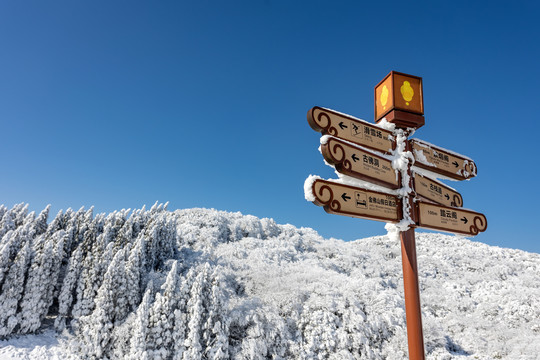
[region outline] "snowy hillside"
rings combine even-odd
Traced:
[[[22,204],[9,209],[0,206],[0,359],[22,358],[221,359],[405,359],[407,353],[400,245],[382,236],[350,242],[321,238],[314,230],[277,224],[272,220],[206,209],[192,209],[170,212],[162,205],[153,208],[93,215],[91,210],[65,211],[48,221],[48,208],[36,216]],[[428,359],[540,359],[540,254],[492,247],[455,236],[417,233],[417,243],[425,342]]]

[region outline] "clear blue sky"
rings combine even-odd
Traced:
[[[540,47],[539,5],[536,1],[488,2],[326,1],[251,1],[170,1],[1,1],[0,6],[0,202],[8,206],[25,201],[37,212],[50,203],[53,210],[94,206],[98,213],[169,201],[169,209],[204,207],[274,218],[277,222],[312,227],[324,236],[351,240],[385,233],[383,223],[329,215],[303,198],[303,183],[308,174],[336,177],[317,151],[320,135],[309,128],[305,114],[312,106],[323,105],[373,122],[373,88],[391,69],[423,77],[426,124],[415,136],[473,158],[478,166],[478,176],[470,181],[450,183],[464,196],[464,206],[487,214],[489,228],[475,239],[493,245],[540,252],[538,187],[540,174],[537,166],[539,125],[537,107],[540,101]]]

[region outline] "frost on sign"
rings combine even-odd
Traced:
[[[411,139],[410,142],[412,152],[415,159],[415,163],[414,165],[443,175],[458,180],[463,180],[477,176],[476,175],[476,165],[473,160],[464,157],[450,151],[430,144],[417,139]]]

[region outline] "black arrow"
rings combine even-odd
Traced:
[[[464,222],[464,224],[467,224],[468,223],[468,219],[465,217],[464,217],[460,220]]]
[[[341,129],[348,128],[343,122],[340,122],[339,125]]]
[[[452,164],[457,168],[459,165],[455,160]]]
[[[353,161],[355,162],[359,160],[361,160],[355,155],[357,154],[353,154],[352,157]]]
[[[342,197],[342,198],[345,202],[349,199],[350,201],[351,197],[347,196],[347,194],[345,193],[343,193],[341,197]]]
[[[445,197],[448,201],[450,198],[448,194],[445,194]]]

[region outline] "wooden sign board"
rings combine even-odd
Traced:
[[[461,195],[451,188],[437,181],[421,175],[417,173],[413,173],[413,184],[415,192],[420,196],[428,200],[430,200],[442,205],[448,206],[463,207],[463,199]]]
[[[476,164],[471,160],[449,151],[435,146],[417,139],[411,139],[409,142],[415,161],[414,165],[457,180],[463,180],[474,177],[476,176],[477,172]]]
[[[474,236],[487,229],[487,220],[485,215],[469,210],[458,208],[439,205],[420,201],[415,204],[417,204],[418,226],[425,228],[445,231],[460,234]]]
[[[315,131],[320,132],[324,135],[331,135],[360,145],[386,153],[390,153],[391,150],[395,148],[395,141],[391,140],[393,137],[391,132],[369,123],[341,113],[319,107],[314,107],[308,111],[307,118],[309,124]]]
[[[343,174],[393,189],[400,188],[400,173],[395,171],[392,167],[391,161],[373,152],[359,148],[335,138],[329,138],[327,142],[321,146],[321,150],[324,157],[327,162],[335,166],[336,170]]]
[[[316,179],[312,186],[312,191],[315,199],[314,203],[319,206],[323,206],[326,212],[334,214],[381,221],[396,223],[400,221],[402,217],[402,204],[400,199],[396,196],[360,188],[319,179]]]

